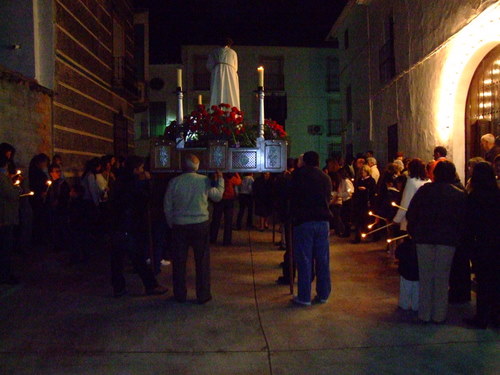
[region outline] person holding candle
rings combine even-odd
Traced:
[[[114,297],[120,297],[127,294],[126,281],[123,273],[125,256],[128,256],[143,284],[146,295],[159,295],[167,293],[167,289],[158,284],[152,270],[146,263],[141,239],[145,230],[146,214],[149,199],[148,182],[140,177],[144,174],[144,161],[141,157],[133,155],[126,158],[123,172],[117,179],[114,194],[111,198],[110,207],[113,217],[112,223],[113,227],[111,253],[111,280]]]
[[[70,186],[62,176],[62,172],[60,166],[56,164],[51,164],[48,170],[52,183],[48,186],[47,191],[46,203],[48,212],[50,228],[51,242],[55,250],[67,250],[67,246],[69,243],[68,232],[69,234],[68,221],[68,211],[70,196]]]
[[[416,244],[419,269],[419,309],[418,318],[423,322],[443,323],[447,317],[449,276],[456,248],[461,242],[465,227],[466,193],[453,185],[456,177],[456,169],[453,163],[445,160],[438,162],[434,170],[434,181],[423,185],[418,189],[410,203],[406,214],[408,232]]]
[[[208,55],[207,68],[211,73],[211,91],[210,106],[216,105],[217,106],[222,103],[228,104],[232,107],[236,107],[240,110],[240,103],[238,69],[238,60],[236,52],[231,48],[233,41],[229,38],[224,38],[219,47],[215,49]]]
[[[33,157],[29,166],[29,190],[34,192],[34,196],[30,197],[30,202],[33,213],[32,240],[32,245],[45,245],[48,239],[47,236],[48,230],[47,226],[48,220],[47,213],[44,206],[45,199],[47,192],[48,171],[47,171],[49,160],[48,156],[42,153]]]
[[[13,185],[8,172],[8,158],[4,155],[0,155],[0,284],[7,284],[12,285],[20,283],[11,273],[11,259],[10,259],[14,244],[13,227],[19,223],[19,188]]]

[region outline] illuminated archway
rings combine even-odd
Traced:
[[[461,177],[464,178],[465,164],[465,129],[464,125],[465,111],[465,106],[470,83],[478,65],[488,53],[500,43],[500,27],[498,27],[500,19],[500,1],[485,10],[455,35],[446,47],[446,57],[443,65],[440,83],[438,87],[438,99],[434,110],[435,116],[435,124],[440,143],[451,150],[453,160]]]
[[[466,113],[465,122],[466,160],[472,157],[484,155],[484,151],[481,146],[480,137],[487,133],[500,135],[500,43],[490,52],[486,56],[480,63],[472,79],[465,108]]]

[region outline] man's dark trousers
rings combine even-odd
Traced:
[[[207,221],[202,223],[181,225],[173,225],[172,232],[172,252],[173,282],[174,296],[177,301],[181,302],[185,301],[187,297],[186,278],[186,265],[189,246],[193,248],[196,272],[196,292],[198,302],[202,302],[211,298],[210,287],[210,262],[209,239],[209,222]]]
[[[222,199],[221,201],[213,204],[213,209],[212,222],[210,228],[210,243],[216,243],[217,241],[219,228],[222,219],[222,215],[224,215],[224,223],[223,246],[231,245],[232,241],[232,225],[234,210],[234,199]]]
[[[123,275],[124,261],[125,255],[128,255],[134,267],[142,281],[146,291],[159,286],[154,276],[152,271],[146,263],[145,256],[143,249],[137,240],[137,234],[124,232],[114,232],[112,240],[111,263],[111,276],[113,288],[115,293],[119,293],[125,289],[125,279]]]

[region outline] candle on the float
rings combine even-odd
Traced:
[[[199,94],[198,97],[198,105],[202,105],[203,104],[203,100],[201,99],[203,99],[202,94]]]
[[[264,67],[260,66],[257,70],[258,70],[258,86],[260,87],[264,87]]]
[[[178,68],[177,71],[177,87],[181,88],[182,90],[182,69]]]

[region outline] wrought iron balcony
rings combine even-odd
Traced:
[[[129,60],[122,56],[120,57],[114,57],[113,74],[113,88],[118,92],[126,96],[130,100],[137,101],[140,93],[139,93],[137,85],[135,70],[133,66]]]

